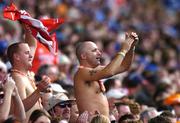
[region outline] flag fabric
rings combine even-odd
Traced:
[[[16,6],[12,3],[11,4],[11,5],[4,8],[3,14],[4,18],[9,19],[14,21],[18,20],[22,23],[26,25],[26,29],[30,31],[33,36],[40,42],[44,45],[54,54],[58,53],[57,52],[57,47],[56,40],[52,40],[54,39],[52,37],[56,36],[55,35],[51,36],[49,33],[50,31],[55,30],[58,26],[64,22],[65,21],[61,18],[53,19],[42,19],[40,20],[32,18],[29,13],[24,10],[18,10]]]
[[[46,25],[44,26],[48,28],[48,32],[50,32],[56,29],[60,24],[64,23],[64,19],[60,18],[54,19],[49,18],[45,19],[40,19],[40,21],[44,24],[42,25]]]

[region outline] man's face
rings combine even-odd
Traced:
[[[7,71],[2,68],[0,68],[0,81],[3,81],[4,80],[6,75],[7,75]]]
[[[95,43],[89,42],[86,46],[86,52],[85,50],[86,58],[87,62],[93,67],[96,67],[101,64],[100,63],[101,55],[102,55],[100,51]]]
[[[66,103],[60,103],[56,105],[54,109],[55,109],[55,114],[57,117],[61,117],[62,119],[66,119],[68,122],[70,118],[70,111],[72,104],[68,102],[64,102]]]
[[[25,68],[30,68],[32,65],[32,59],[33,61],[32,57],[33,58],[30,52],[30,48],[29,48],[28,44],[22,43],[23,44],[19,44],[19,49],[20,49],[17,53],[17,58],[16,58],[18,62],[22,63],[23,64]]]
[[[131,113],[130,109],[128,105],[121,105],[117,107],[118,112],[119,114],[119,118],[124,115],[126,114],[130,114]]]
[[[50,66],[47,71],[47,76],[50,77],[51,81],[53,82],[58,79],[59,73],[58,68],[55,66]]]
[[[176,115],[178,117],[180,117],[180,102],[179,104],[175,104],[173,107]]]

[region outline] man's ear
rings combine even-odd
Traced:
[[[82,60],[86,59],[86,54],[82,53],[84,54],[81,54],[81,59],[84,59]]]
[[[13,59],[17,61],[21,60],[18,54],[16,53],[13,54]]]

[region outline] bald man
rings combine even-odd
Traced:
[[[75,95],[77,103],[77,104],[80,114],[84,112],[85,111],[87,111],[92,114],[97,111],[101,114],[106,115],[104,116],[109,116],[109,112],[108,103],[106,96],[104,95],[105,89],[104,85],[103,84],[100,80],[123,72],[128,70],[129,69],[133,59],[135,45],[137,40],[138,40],[138,37],[136,33],[132,32],[131,34],[127,34],[125,40],[122,44],[121,49],[110,63],[106,66],[102,66],[100,62],[101,56],[102,54],[98,48],[96,44],[91,41],[86,41],[79,44],[76,48],[76,54],[79,61],[80,65],[77,72],[75,74],[74,79]]]

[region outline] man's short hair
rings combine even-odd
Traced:
[[[153,118],[148,121],[148,123],[172,123],[171,120],[166,117],[160,116],[156,116],[158,117]]]
[[[150,120],[150,119],[156,117],[152,115],[151,112],[157,112],[157,110],[153,107],[151,107],[147,109],[142,112],[141,111],[140,118],[141,120],[145,119]]]
[[[76,55],[79,60],[82,58],[80,58],[82,51],[83,53],[84,42],[79,42],[76,46]]]
[[[38,76],[42,77],[43,75],[47,75],[47,69],[50,68],[51,65],[47,64],[43,64],[45,65],[41,65],[38,70],[37,73]]]
[[[118,121],[118,123],[142,123],[142,121],[135,118],[136,117],[132,114],[126,114],[122,116],[121,116]]]
[[[76,44],[76,55],[79,61],[81,58],[82,51],[83,53],[86,47],[86,45],[88,42],[92,42],[90,41],[83,41],[85,42],[80,42]]]
[[[171,118],[176,118],[176,116],[171,112],[167,110],[168,111],[164,111],[159,115],[161,116]]]
[[[7,56],[11,64],[13,64],[13,57],[14,53],[17,53],[18,52],[20,48],[19,49],[19,45],[24,43],[26,42],[16,42],[18,43],[14,43],[9,46],[7,50]]]

